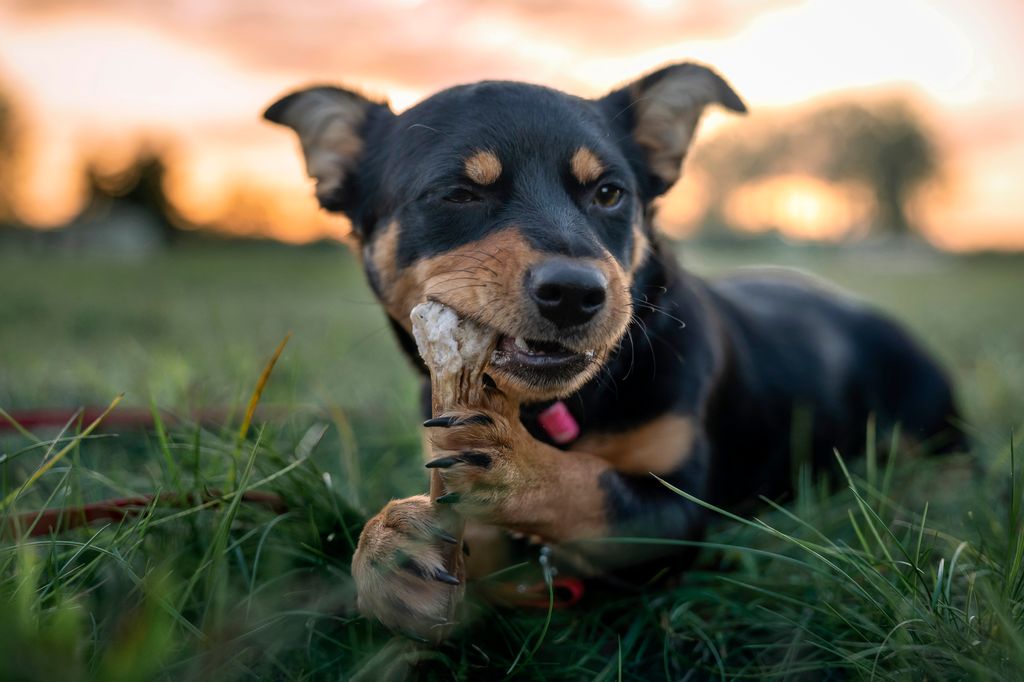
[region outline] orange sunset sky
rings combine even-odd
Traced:
[[[400,111],[440,87],[483,78],[528,79],[591,97],[669,61],[695,59],[716,66],[743,96],[753,112],[744,119],[710,116],[703,133],[710,137],[725,126],[756,125],[758,115],[843,97],[865,98],[889,92],[908,96],[936,131],[947,160],[942,190],[932,192],[919,211],[927,237],[947,249],[1024,248],[1024,43],[1024,2],[1017,0],[723,0],[672,2],[668,0],[519,0],[382,0],[377,2],[249,0],[1,0],[0,5],[0,82],[13,96],[25,125],[31,162],[20,211],[34,223],[56,225],[74,214],[82,198],[78,169],[83,155],[123,156],[141,135],[166,141],[172,155],[171,196],[189,219],[202,223],[220,217],[233,190],[246,185],[275,198],[267,230],[292,242],[344,233],[344,220],[318,215],[291,135],[259,120],[261,109],[283,92],[310,81],[340,82],[386,98]],[[750,202],[783,200],[778,223],[799,236],[830,236],[843,213],[826,210],[830,189],[803,177],[750,189]],[[684,231],[701,193],[689,177],[668,201],[666,217]]]

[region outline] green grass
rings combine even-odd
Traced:
[[[794,264],[826,277],[903,319],[953,372],[980,463],[976,474],[965,460],[847,461],[849,477],[832,492],[800,471],[798,500],[782,508],[765,504],[754,519],[721,518],[708,536],[696,568],[675,586],[639,595],[591,592],[581,607],[552,613],[502,610],[471,599],[464,633],[435,651],[398,639],[354,614],[349,562],[362,521],[391,497],[421,492],[427,484],[420,461],[416,383],[350,257],[336,250],[223,245],[178,250],[138,263],[85,258],[0,256],[0,407],[10,411],[46,406],[105,405],[125,391],[124,405],[155,409],[161,425],[146,432],[96,429],[76,419],[61,431],[0,432],[0,499],[0,526],[24,511],[155,492],[174,493],[181,504],[151,506],[133,518],[20,541],[0,540],[0,679],[403,679],[494,678],[508,674],[519,679],[1008,679],[1024,671],[1024,478],[1019,436],[1024,392],[1024,257],[947,257],[913,252],[813,249],[684,249],[684,261],[705,274],[748,263]],[[238,436],[246,405],[268,358],[289,330],[293,334],[262,395],[262,410],[244,438]],[[240,500],[242,490],[274,492],[289,504],[283,516]],[[188,415],[208,408],[228,408],[215,421],[196,424]],[[544,578],[537,560],[520,569],[533,581]]]

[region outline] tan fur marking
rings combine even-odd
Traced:
[[[428,299],[435,299],[465,314],[475,314],[483,316],[480,321],[487,323],[487,315],[498,309],[515,313],[523,304],[521,297],[521,278],[527,269],[544,256],[529,246],[516,229],[507,229],[440,255],[418,261],[394,275],[389,283],[384,283],[387,309],[395,320],[408,328],[410,311],[415,305]]]
[[[565,455],[562,451],[539,443],[547,458],[555,464],[555,473],[547,490],[548,519],[545,536],[556,541],[564,541],[583,538],[607,536],[610,531],[607,517],[606,494],[600,483],[600,476],[609,469],[601,459],[593,456],[577,457],[572,466],[566,466],[561,460]],[[519,502],[524,506],[532,504],[527,496]]]
[[[633,248],[631,257],[630,270],[634,274],[645,261],[650,250],[650,245],[649,241],[639,225],[634,225],[633,230]]]
[[[490,185],[498,180],[502,172],[502,164],[496,155],[492,151],[482,150],[473,154],[465,160],[464,169],[468,178],[479,185]]]
[[[605,166],[595,154],[594,152],[585,147],[579,147],[570,160],[570,168],[573,175],[580,184],[585,185],[595,181],[605,172]]]
[[[596,434],[586,435],[573,445],[572,450],[591,453],[609,462],[614,469],[631,474],[641,474],[652,473],[662,475],[669,473],[685,463],[691,454],[696,432],[694,418],[677,415],[665,415],[630,431],[619,433]]]
[[[366,248],[366,258],[372,266],[382,287],[387,288],[394,281],[397,259],[397,247],[400,231],[400,227],[397,221],[391,221],[379,235],[375,235],[372,241]]]

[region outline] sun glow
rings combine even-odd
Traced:
[[[786,235],[802,239],[836,240],[846,236],[864,224],[870,213],[870,203],[866,192],[861,189],[829,183],[812,176],[802,175],[783,175],[752,182],[740,187],[725,202],[725,217],[740,228],[753,232],[763,232],[774,229]]]

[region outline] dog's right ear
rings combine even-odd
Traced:
[[[703,65],[687,62],[668,66],[645,76],[599,100],[598,104],[612,122],[620,126],[641,150],[642,159],[638,169],[646,180],[645,199],[649,200],[664,193],[679,179],[683,162],[691,145],[699,121],[707,105],[718,104],[733,112],[746,113],[746,105],[720,75]]]
[[[360,161],[365,151],[367,133],[372,120],[394,116],[386,103],[377,103],[351,91],[331,86],[316,86],[292,93],[275,102],[262,114],[266,120],[292,128],[298,135],[305,158],[308,175],[316,180],[316,195],[322,208],[336,212],[351,210],[356,199],[354,186]]]

